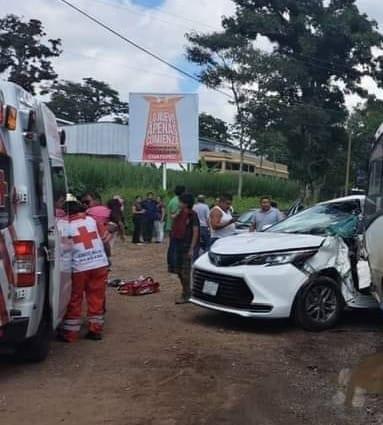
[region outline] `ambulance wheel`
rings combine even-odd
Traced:
[[[40,362],[44,361],[47,357],[49,353],[50,349],[51,335],[51,329],[50,322],[48,314],[44,313],[39,326],[37,333],[32,337],[27,340],[17,347],[17,354],[22,361],[31,362]]]
[[[308,331],[322,331],[333,327],[339,321],[343,308],[343,300],[341,292],[336,282],[331,278],[324,276],[319,276],[304,286],[297,296],[295,303],[295,310],[294,312],[295,320],[299,326]]]

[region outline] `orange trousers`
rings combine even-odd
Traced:
[[[63,323],[63,336],[67,341],[72,342],[78,339],[81,326],[82,304],[84,293],[87,301],[87,310],[88,328],[90,332],[97,333],[101,333],[103,329],[104,320],[105,298],[105,294],[108,271],[106,267],[100,268],[72,274],[72,290],[71,297]]]

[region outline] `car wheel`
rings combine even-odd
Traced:
[[[311,331],[319,331],[331,328],[338,322],[343,308],[343,298],[338,285],[334,280],[328,277],[323,276],[316,278],[305,286],[298,295],[295,304],[295,318],[297,322],[303,329]]]
[[[41,320],[37,333],[33,337],[29,338],[17,347],[17,354],[18,358],[22,361],[29,362],[41,362],[45,360],[48,355],[50,350],[51,334],[51,328],[50,324],[49,315],[45,312]]]

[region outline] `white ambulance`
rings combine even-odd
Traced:
[[[65,171],[60,147],[64,142],[59,134],[54,114],[42,103],[18,86],[12,83],[0,81],[0,346],[15,349],[16,353],[26,360],[37,361],[43,360],[48,354],[52,332],[62,320],[70,295],[71,288],[70,271],[71,250],[70,239],[65,237],[67,223],[63,206],[67,190]]]

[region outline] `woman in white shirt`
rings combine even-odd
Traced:
[[[216,240],[224,237],[231,236],[235,234],[235,220],[232,216],[231,210],[232,204],[232,195],[222,195],[219,199],[218,205],[212,208],[210,212],[211,240],[212,245]]]

